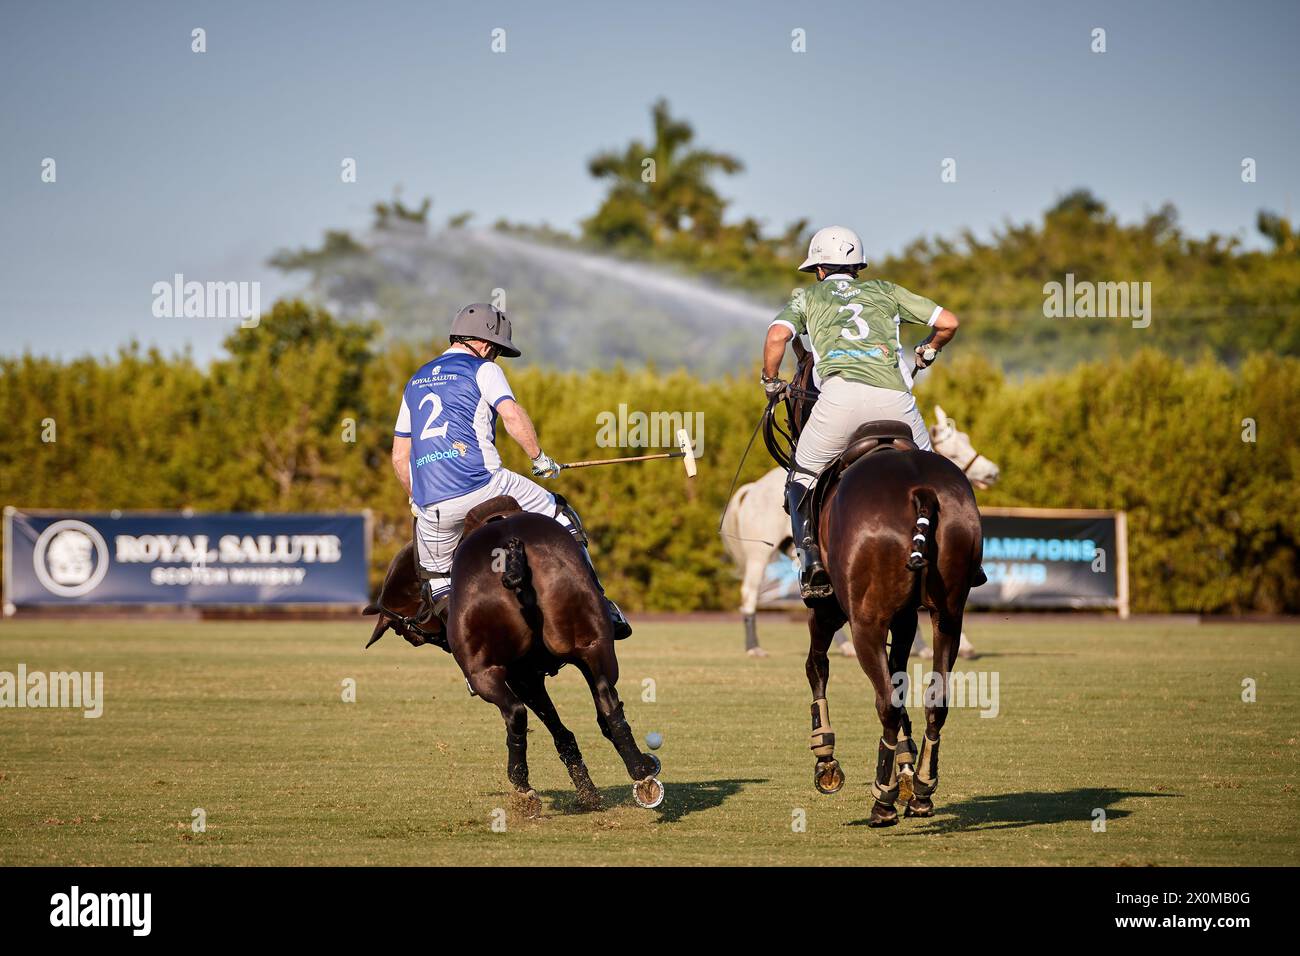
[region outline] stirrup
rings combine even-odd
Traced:
[[[833,596],[833,587],[828,573],[820,563],[816,563],[801,574],[800,583],[800,595],[805,601],[823,599]]]

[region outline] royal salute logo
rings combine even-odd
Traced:
[[[35,573],[42,586],[52,593],[65,597],[78,597],[93,591],[103,579],[109,567],[109,553],[105,540],[95,528],[81,521],[69,519],[54,522],[40,534],[35,545],[33,559]]]

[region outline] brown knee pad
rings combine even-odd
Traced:
[[[820,759],[827,759],[833,756],[835,736],[830,724],[826,698],[819,698],[814,700],[811,707],[812,723],[812,733],[810,737],[810,748],[816,757]]]

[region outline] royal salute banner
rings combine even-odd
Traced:
[[[1125,618],[1128,614],[1126,515],[1122,512],[1077,510],[986,508],[981,513],[984,544],[983,565],[989,582],[970,593],[969,608],[1018,608],[1031,609],[1116,608]],[[760,593],[761,605],[799,603],[797,566],[788,555],[776,555],[768,566]]]
[[[6,614],[16,607],[44,605],[169,605],[364,604],[368,599],[369,525],[364,514],[304,514],[140,512],[82,513],[23,511],[6,507],[4,515],[4,598]]]

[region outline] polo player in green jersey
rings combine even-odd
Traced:
[[[927,428],[911,393],[912,375],[903,358],[900,328],[903,323],[928,326],[932,331],[915,350],[915,369],[926,368],[958,330],[958,317],[929,299],[882,279],[858,279],[858,272],[867,265],[859,236],[851,229],[833,225],[815,233],[800,271],[816,272],[817,284],[794,291],[788,304],[768,327],[763,355],[762,384],[769,397],[780,393],[786,384],[778,376],[787,344],[797,336],[813,356],[815,381],[821,392],[799,437],[786,493],[793,538],[801,559],[801,594],[805,599],[831,596],[831,581],[821,561],[814,522],[810,520],[811,487],[819,473],[845,449],[854,431],[867,421],[886,419],[908,423],[919,448],[932,450]]]

